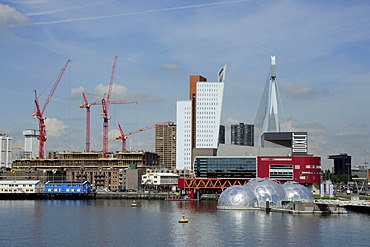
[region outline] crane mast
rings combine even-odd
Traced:
[[[82,92],[82,96],[84,101],[84,104],[80,105],[80,108],[86,108],[86,152],[90,152],[90,110],[91,104],[89,104],[89,103],[86,96],[84,92]]]
[[[46,132],[45,119],[46,119],[43,114],[44,114],[45,110],[51,99],[58,85],[62,78],[67,67],[70,62],[69,58],[66,63],[61,70],[54,84],[52,89],[49,94],[44,104],[42,109],[40,109],[40,106],[37,95],[36,90],[35,91],[35,101],[34,99],[36,110],[33,114],[33,116],[39,120],[39,159],[43,159],[44,157],[44,144],[46,140]]]
[[[91,117],[91,109],[90,111],[91,106],[96,105],[102,105],[102,102],[89,102],[85,93],[83,92],[82,91],[82,95],[84,103],[79,106],[81,109],[85,108],[86,110],[86,152],[90,152],[90,148],[91,132],[90,121]],[[135,101],[121,100],[111,100],[109,104],[132,104],[137,103],[135,104],[139,103]]]

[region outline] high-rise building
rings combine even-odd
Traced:
[[[234,145],[254,146],[254,125],[250,124],[238,123],[240,124],[237,124],[231,125],[231,144]]]
[[[0,133],[0,168],[11,168],[12,166],[12,147],[11,145],[12,141],[12,137],[10,137],[7,135],[3,133]]]
[[[176,168],[190,170],[193,162],[193,149],[217,149],[219,142],[220,124],[223,96],[226,65],[219,70],[217,82],[207,82],[207,79],[199,75],[194,75],[190,76],[190,90],[189,101],[177,101],[177,142],[176,149],[177,157]]]
[[[159,155],[160,159],[160,165],[164,168],[171,170],[176,170],[176,125],[173,123],[164,123],[162,124],[157,124],[155,128],[155,152]]]
[[[283,108],[277,84],[276,75],[276,60],[275,56],[271,56],[271,62],[270,71],[260,103],[259,107],[254,124],[255,128],[254,132],[255,138],[254,142],[257,147],[261,147],[261,138],[264,133],[269,132],[279,132],[286,131],[285,124],[286,124],[285,119]]]
[[[39,130],[31,129],[27,129],[29,130],[23,130],[23,134],[25,138],[24,155],[25,158],[29,158],[32,159],[37,158],[39,153],[38,150],[39,147],[38,146]]]

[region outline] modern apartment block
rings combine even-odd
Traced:
[[[155,128],[155,151],[160,157],[160,166],[169,170],[176,170],[176,125],[173,123],[165,123],[163,124],[157,124]]]
[[[12,147],[11,145],[12,141],[12,137],[9,137],[8,135],[1,133],[0,134],[0,168],[11,168],[12,166]]]
[[[39,134],[39,130],[31,129],[26,129],[28,130],[23,130],[23,134],[25,138],[24,141],[24,157],[33,159],[38,157],[39,151],[38,153],[39,145],[38,147],[39,142],[38,139],[40,135]]]
[[[254,125],[250,124],[238,123],[240,124],[237,124],[231,125],[231,144],[234,145],[254,146]]]
[[[177,138],[176,151],[177,155],[176,168],[190,170],[193,162],[193,149],[216,149],[219,143],[220,123],[222,106],[226,65],[219,70],[217,82],[207,82],[207,79],[199,75],[194,75],[190,76],[190,89],[189,100],[177,102]]]

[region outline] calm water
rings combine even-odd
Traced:
[[[131,201],[127,200],[64,201],[51,201],[0,201],[0,246],[138,246],[370,246],[370,215],[350,212],[346,215],[319,216],[309,215],[294,215],[278,213],[267,214],[261,211],[228,211],[216,210],[216,202],[178,202],[156,201],[139,201],[140,207],[136,208],[130,208]],[[188,225],[177,223],[184,211],[189,221]]]

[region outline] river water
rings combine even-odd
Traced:
[[[128,200],[96,200],[84,201],[62,200],[16,200],[12,201],[0,201],[0,246],[66,246],[70,247],[77,246],[370,246],[370,215],[350,212],[344,215],[321,216],[317,215],[295,215],[273,212],[268,214],[262,211],[249,211],[217,210],[215,202],[185,202],[150,200],[138,201],[139,205],[136,209],[130,206],[132,201]],[[184,224],[177,223],[184,212],[189,222]]]

